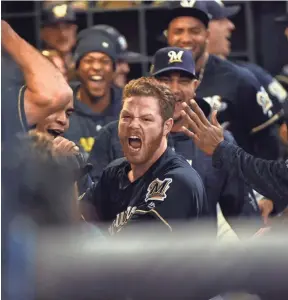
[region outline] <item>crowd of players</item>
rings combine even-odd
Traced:
[[[287,74],[280,75],[281,83],[258,66],[245,62],[232,62],[227,59],[230,52],[230,37],[235,27],[230,18],[240,10],[238,6],[226,7],[219,1],[173,1],[166,9],[170,18],[165,20],[167,28],[164,35],[168,45],[155,53],[149,76],[126,82],[129,71],[129,62],[144,59],[140,54],[128,51],[126,39],[113,26],[97,25],[77,32],[75,13],[68,4],[49,5],[43,13],[41,36],[46,45],[40,53],[15,33],[6,21],[2,21],[2,149],[3,165],[2,186],[7,223],[15,213],[27,213],[37,224],[57,224],[84,221],[100,225],[103,235],[124,232],[132,224],[147,221],[163,225],[163,230],[173,231],[175,221],[196,221],[204,219],[211,224],[212,232],[216,232],[220,207],[225,218],[239,237],[241,237],[241,221],[253,220],[254,227],[251,236],[267,225],[269,214],[276,215],[283,213],[288,205],[288,167],[285,163],[287,152]],[[288,24],[288,16],[280,19]]]

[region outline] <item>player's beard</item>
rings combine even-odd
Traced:
[[[142,141],[141,149],[138,151],[140,152],[135,155],[130,155],[129,150],[127,145],[125,145],[124,148],[122,143],[122,148],[125,156],[130,163],[130,164],[137,165],[143,165],[148,163],[152,159],[154,155],[160,147],[163,137],[163,129],[164,131],[163,127],[162,129],[157,136],[152,139],[152,140],[148,138],[148,140]]]

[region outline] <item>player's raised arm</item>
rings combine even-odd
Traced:
[[[24,105],[26,117],[28,125],[34,125],[40,120],[57,111],[64,108],[72,98],[72,91],[66,82],[64,77],[56,67],[44,57],[32,46],[23,39],[12,29],[8,23],[2,20],[1,23],[2,45],[5,50],[9,53],[14,60],[20,67],[24,75],[27,87],[24,96]]]
[[[212,114],[211,124],[206,118],[196,102],[192,100],[191,105],[192,109],[184,104],[185,111],[182,111],[183,116],[185,116],[189,125],[189,129],[185,126],[182,131],[192,138],[200,149],[209,155],[213,155],[213,163],[215,168],[224,168],[232,172],[236,171],[238,175],[260,193],[269,198],[275,200],[275,206],[279,206],[277,210],[283,210],[288,204],[287,198],[288,196],[288,161],[270,161],[256,158],[246,152],[237,146],[223,140],[223,130],[218,122],[216,118],[216,110]]]

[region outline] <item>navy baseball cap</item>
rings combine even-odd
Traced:
[[[168,25],[173,19],[174,19],[178,17],[188,16],[189,17],[193,17],[199,20],[206,26],[207,28],[209,23],[210,19],[209,15],[208,15],[205,3],[205,1],[193,0],[183,0],[179,1],[168,1],[168,8],[170,11],[168,15],[168,17],[166,21]]]
[[[50,25],[59,23],[60,22],[64,22],[75,23],[76,21],[76,15],[74,10],[72,6],[65,3],[61,4],[53,4],[46,7],[42,12],[42,26]]]
[[[84,30],[78,35],[78,39],[80,39],[87,35],[87,31],[99,31],[107,35],[107,36],[115,41],[116,50],[118,55],[118,59],[121,59],[128,62],[129,63],[133,63],[137,62],[148,61],[148,57],[139,53],[130,51],[128,49],[128,44],[126,39],[124,35],[123,35],[115,28],[111,26],[104,24],[99,24]]]
[[[77,68],[82,57],[91,52],[97,52],[104,53],[110,57],[115,67],[115,63],[118,56],[117,53],[115,42],[105,34],[99,31],[94,31],[92,30],[80,39],[78,38],[76,43],[74,55],[74,59],[76,64],[76,68]]]
[[[204,2],[206,6],[206,10],[210,18],[211,19],[216,20],[223,19],[231,17],[235,15],[240,11],[241,7],[240,5],[225,6],[222,1],[218,0],[211,0],[209,1],[204,1]]]
[[[166,47],[161,49],[156,52],[153,58],[153,63],[150,72],[152,76],[156,76],[170,71],[180,71],[186,73],[189,77],[196,78],[195,63],[191,51],[176,47]]]

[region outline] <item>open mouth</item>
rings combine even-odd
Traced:
[[[90,77],[89,76],[89,80],[96,83],[99,83],[104,81],[104,77],[100,75],[94,75]]]
[[[47,132],[55,138],[59,136],[63,135],[63,131],[59,130],[52,129],[48,129]]]
[[[142,144],[141,138],[137,136],[130,136],[128,139],[128,141],[129,149],[134,152],[138,152],[141,148]]]

